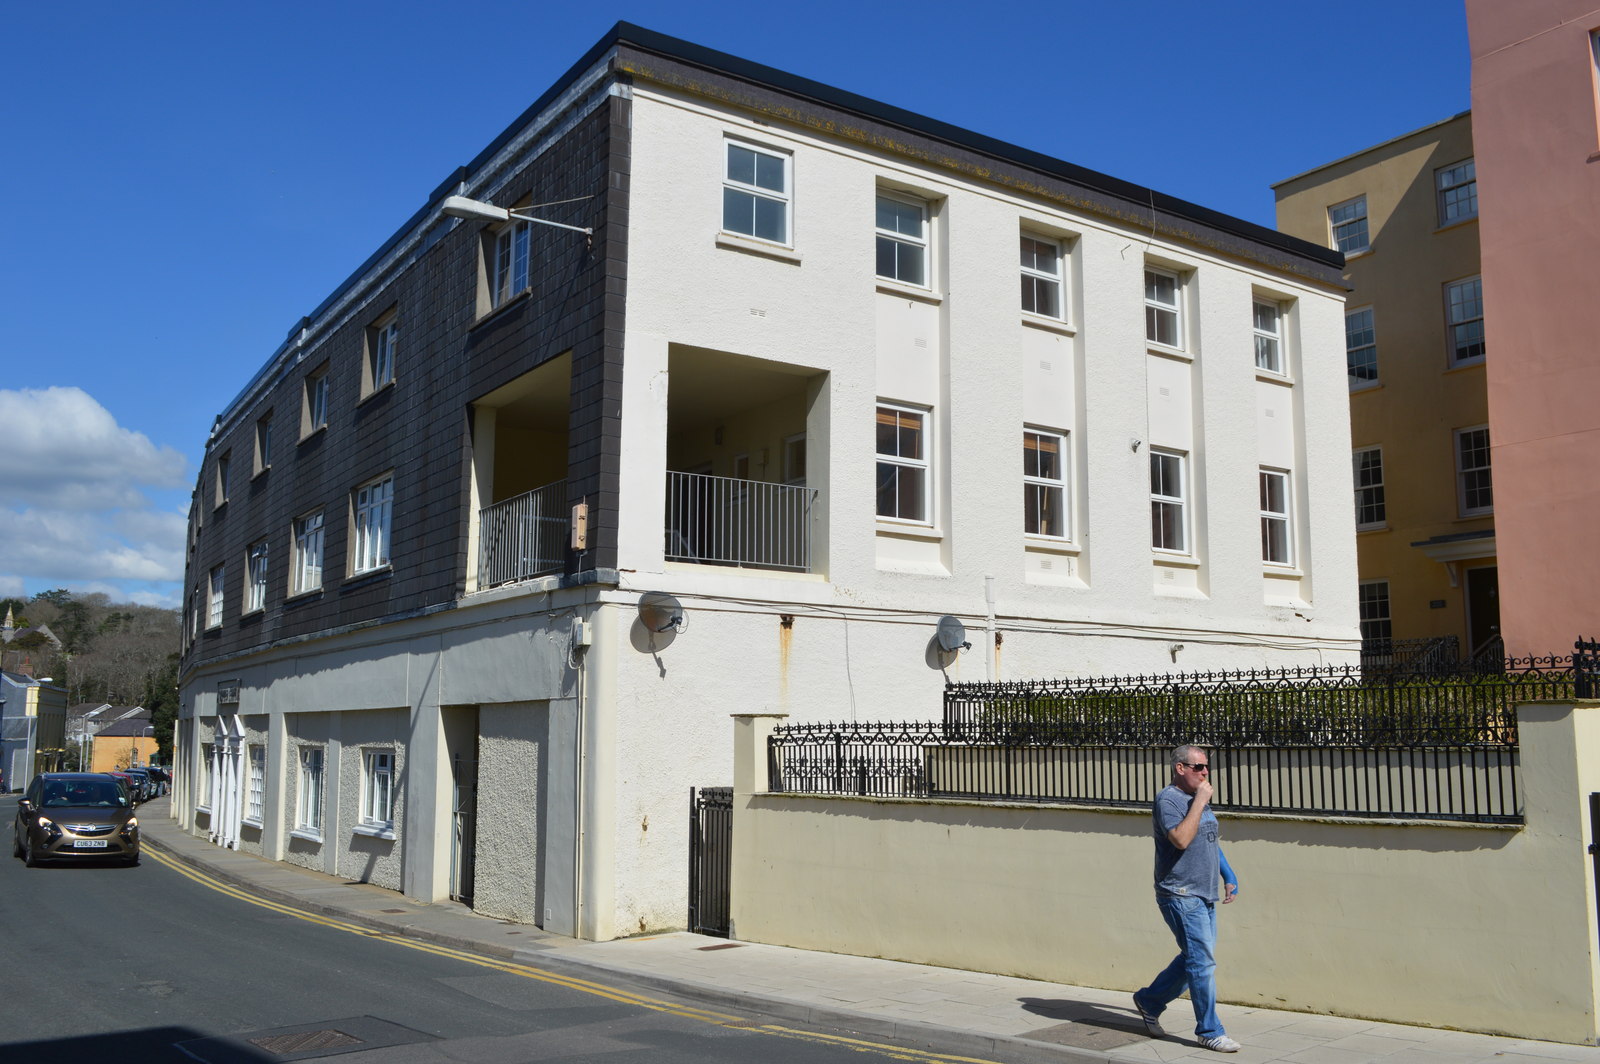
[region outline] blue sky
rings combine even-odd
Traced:
[[[414,2],[87,3],[11,5],[5,17],[0,201],[9,208],[0,239],[0,597],[62,586],[139,602],[178,604],[186,506],[211,421],[300,319],[422,204],[429,191],[494,137],[619,19],[841,87],[1271,226],[1271,183],[1469,108],[1469,54],[1461,0],[1351,0],[1335,5],[1234,2],[895,4],[825,0],[790,9],[716,3],[545,4],[481,0],[464,6]]]

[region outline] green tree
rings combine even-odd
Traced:
[[[179,706],[177,683],[178,679],[179,655],[175,652],[168,655],[164,663],[147,673],[141,704],[150,710],[160,761],[168,766],[172,763],[173,737]]]

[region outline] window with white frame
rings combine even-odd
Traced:
[[[266,539],[250,545],[247,552],[247,576],[244,613],[250,613],[264,609],[266,602],[268,563],[268,545]]]
[[[396,355],[398,340],[398,312],[392,309],[367,330],[367,355],[364,369],[363,396],[377,391],[394,380]]]
[[[214,505],[218,508],[229,501],[231,464],[231,450],[219,456],[216,462],[215,500]]]
[[[1256,369],[1280,375],[1286,373],[1283,348],[1282,327],[1283,314],[1281,306],[1273,301],[1257,298],[1252,303],[1252,323]]]
[[[880,277],[919,287],[929,287],[928,271],[929,249],[927,204],[919,201],[879,194],[876,200],[876,273]]]
[[[1267,564],[1289,566],[1293,564],[1293,545],[1290,506],[1290,478],[1288,472],[1263,467],[1258,471],[1262,558]]]
[[[1178,275],[1168,271],[1147,268],[1144,272],[1146,332],[1148,342],[1171,348],[1181,348],[1183,344],[1182,318],[1180,305],[1181,287]]]
[[[322,748],[305,746],[300,749],[299,764],[298,798],[296,812],[296,830],[320,835],[323,816],[324,786],[324,752]]]
[[[1461,162],[1435,171],[1439,225],[1443,226],[1476,217],[1478,213],[1474,159],[1467,159]]]
[[[783,475],[785,484],[805,486],[807,476],[807,463],[806,434],[801,433],[785,437],[783,443]]]
[[[1364,194],[1349,200],[1329,207],[1328,211],[1333,247],[1348,255],[1366,251],[1370,248],[1368,225],[1367,200]]]
[[[1023,434],[1025,530],[1026,534],[1065,539],[1070,537],[1066,468],[1066,434],[1025,427]]]
[[[208,594],[207,628],[216,628],[222,624],[225,586],[225,565],[218,565],[210,570]]]
[[[930,524],[929,489],[929,465],[926,449],[926,412],[906,407],[879,405],[876,412],[877,490],[877,516],[883,518]]]
[[[301,436],[306,437],[326,427],[328,416],[329,382],[329,366],[325,363],[305,377],[302,410]]]
[[[1165,451],[1152,448],[1150,452],[1150,487],[1152,526],[1152,547],[1158,551],[1184,553],[1188,552],[1187,519],[1187,483],[1186,456],[1177,452]]]
[[[213,743],[203,743],[200,747],[197,805],[203,808],[209,808],[211,803],[211,791],[214,747]]]
[[[394,756],[391,750],[368,750],[363,752],[363,769],[361,822],[364,826],[392,831],[394,824],[393,804]]]
[[[254,473],[258,474],[270,468],[271,464],[272,444],[273,412],[269,411],[256,421],[254,464]]]
[[[294,519],[292,532],[293,552],[290,585],[291,594],[300,594],[320,589],[322,585],[323,555],[323,535],[324,513],[319,510]]]
[[[790,155],[729,140],[725,146],[726,152],[723,191],[723,231],[785,245],[789,244],[790,216]]]
[[[1380,643],[1389,641],[1392,637],[1389,584],[1387,580],[1362,581],[1358,586],[1358,611],[1360,635],[1364,643]]]
[[[1483,299],[1481,278],[1475,277],[1444,285],[1450,342],[1450,365],[1457,366],[1481,362],[1485,356],[1485,345]]]
[[[1056,319],[1065,319],[1063,275],[1064,256],[1060,243],[1046,238],[1023,233],[1020,237],[1021,309],[1025,312]]]
[[[1463,516],[1476,516],[1493,512],[1493,502],[1489,428],[1484,426],[1454,431],[1454,439],[1459,513]]]
[[[1355,450],[1353,454],[1353,466],[1356,520],[1358,530],[1380,529],[1386,526],[1386,507],[1382,450],[1380,445]]]
[[[494,239],[490,290],[492,307],[497,308],[530,287],[530,265],[532,224],[525,221],[514,221],[499,230]]]
[[[198,585],[193,588],[191,593],[190,628],[190,637],[191,641],[197,638],[200,628],[200,620],[202,611],[201,604],[201,592]]]
[[[1345,321],[1347,352],[1347,372],[1350,387],[1354,389],[1375,384],[1378,379],[1378,354],[1376,344],[1374,314],[1373,308],[1369,307],[1346,312]]]
[[[246,802],[245,819],[259,823],[264,819],[265,766],[265,747],[258,744],[251,744],[248,749],[248,780]]]
[[[356,489],[353,499],[354,550],[352,556],[352,573],[361,573],[388,566],[390,559],[390,531],[394,485],[392,476],[387,475]]]

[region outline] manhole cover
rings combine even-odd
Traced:
[[[269,1052],[280,1055],[339,1048],[362,1044],[364,1040],[357,1038],[335,1029],[326,1029],[317,1031],[302,1032],[260,1037],[248,1039],[251,1043]]]

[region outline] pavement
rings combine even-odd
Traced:
[[[147,803],[140,818],[144,845],[199,872],[263,898],[375,930],[601,983],[645,989],[732,1012],[842,1029],[864,1040],[879,1039],[951,1057],[1018,1062],[1127,1062],[1153,1064],[1180,1061],[1315,1064],[1550,1064],[1558,1061],[1600,1064],[1600,1048],[1225,1004],[1218,1009],[1229,1034],[1244,1046],[1231,1056],[1205,1050],[1192,1036],[1192,1015],[1186,1001],[1175,1002],[1165,1015],[1168,1037],[1153,1040],[1145,1033],[1126,993],[885,960],[729,940],[683,932],[651,934],[605,942],[585,942],[482,916],[455,902],[418,903],[395,892],[217,847],[177,826],[164,798]]]

